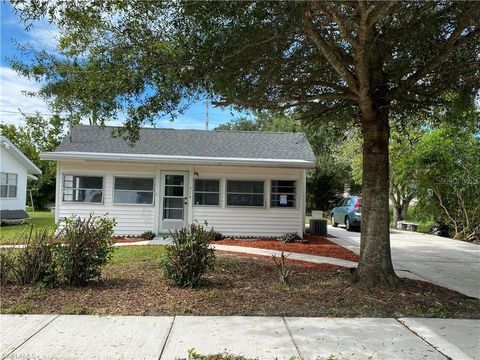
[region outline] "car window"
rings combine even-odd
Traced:
[[[352,202],[352,198],[347,198],[344,206],[349,207],[347,206],[351,206]]]
[[[345,202],[345,199],[346,198],[342,199],[337,203],[336,207],[342,207]]]

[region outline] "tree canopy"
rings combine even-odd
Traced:
[[[45,209],[49,205],[55,202],[56,164],[52,162],[41,161],[39,154],[42,152],[54,151],[64,137],[66,132],[66,126],[72,121],[57,116],[53,116],[47,119],[37,114],[34,116],[25,116],[25,124],[21,125],[5,124],[0,124],[0,132],[10,140],[33,162],[43,171],[35,181],[29,181],[28,188],[32,190],[33,206],[37,209]]]
[[[124,129],[131,140],[135,140],[141,124],[163,114],[176,115],[193,99],[207,94],[216,104],[252,109],[295,110],[305,122],[345,119],[360,125],[363,138],[363,181],[362,239],[359,264],[354,277],[369,286],[397,284],[390,256],[388,202],[388,153],[389,119],[391,115],[416,112],[444,100],[444,91],[472,92],[479,87],[478,55],[480,48],[480,3],[473,1],[426,2],[422,1],[332,1],[230,2],[115,0],[86,2],[73,0],[54,2],[43,0],[13,1],[20,16],[26,21],[46,17],[60,27],[60,56],[55,57],[44,52],[37,53],[32,63],[13,62],[18,71],[44,81],[41,94],[53,100],[53,106],[87,114],[101,123],[121,112],[127,114]]]

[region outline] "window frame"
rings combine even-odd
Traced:
[[[264,210],[267,206],[266,195],[267,191],[266,186],[266,180],[264,179],[244,179],[232,178],[229,178],[225,179],[225,189],[224,193],[225,207],[236,208],[264,208]],[[229,205],[228,202],[228,197],[229,193],[228,188],[228,182],[230,181],[253,182],[259,182],[263,183],[263,190],[262,194],[263,198],[263,205],[259,206],[255,205]],[[232,194],[243,194],[258,195],[261,193],[245,193],[235,192]]]
[[[221,207],[222,192],[222,182],[220,178],[212,178],[204,177],[206,178],[201,177],[203,178],[195,178],[193,182],[193,197],[192,202],[194,207]],[[205,180],[218,181],[218,199],[218,204],[214,205],[206,204],[196,204],[195,201],[195,197],[196,193],[211,194],[216,194],[217,192],[203,191],[196,191],[195,188],[195,184],[197,180]]]
[[[270,208],[279,209],[297,209],[298,207],[298,180],[296,179],[281,179],[273,178],[275,179],[270,179]],[[275,194],[280,194],[293,195],[294,197],[293,206],[273,206],[272,203],[272,195],[274,195]],[[294,192],[292,193],[283,193],[273,192],[273,188],[272,183],[275,181],[290,181],[294,183]],[[287,198],[287,204],[288,202],[288,196]]]
[[[155,176],[151,175],[113,175],[112,192],[112,205],[117,206],[155,206],[155,199],[156,189]],[[152,179],[153,183],[152,184],[152,190],[138,190],[138,192],[152,192],[152,203],[133,203],[115,202],[115,191],[129,192],[133,192],[136,190],[115,190],[115,178],[124,178],[145,179]]]
[[[18,173],[2,172],[0,173],[6,175],[6,184],[2,184],[0,183],[1,186],[6,186],[7,188],[6,195],[7,196],[3,197],[0,196],[1,199],[17,199],[18,197]],[[16,180],[15,185],[8,184],[9,180],[9,175],[15,175]],[[10,187],[14,187],[13,186],[15,187],[15,196],[9,196],[10,191]]]
[[[99,205],[103,205],[105,201],[105,176],[96,174],[82,174],[62,173],[61,194],[61,203],[76,204],[85,204],[92,205],[90,204]],[[80,190],[101,190],[102,196],[101,202],[95,202],[87,201],[89,202],[84,201],[64,200],[64,193],[65,189]],[[74,188],[76,187],[68,188],[65,187],[65,176],[80,177],[95,177],[102,178],[102,189]]]

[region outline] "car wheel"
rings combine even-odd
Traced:
[[[331,223],[333,227],[337,227],[338,225],[337,221],[336,223],[334,219],[334,214],[332,214],[331,217]]]
[[[352,226],[351,226],[349,217],[347,216],[345,219],[345,226],[347,231],[351,231],[352,230]]]

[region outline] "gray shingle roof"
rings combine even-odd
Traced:
[[[117,137],[112,137],[112,131],[115,127],[103,127],[80,125],[72,129],[71,136],[67,136],[55,152],[91,152],[95,153],[136,154],[208,157],[259,159],[274,159],[297,160],[315,162],[315,157],[307,138],[303,133],[279,132],[216,131],[194,130],[183,130],[148,128],[141,128],[140,133],[140,139],[131,148],[127,141]]]

